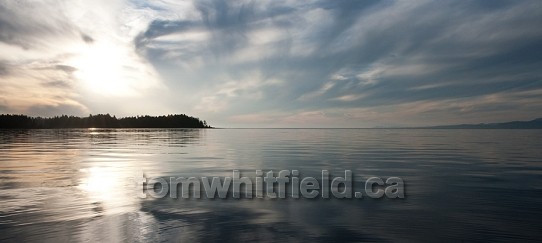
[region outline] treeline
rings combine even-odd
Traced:
[[[0,129],[43,129],[66,128],[211,128],[206,121],[193,117],[181,114],[162,116],[142,116],[117,118],[108,114],[89,115],[88,117],[80,117],[63,115],[49,118],[37,117],[31,117],[24,115],[1,114],[0,117]]]

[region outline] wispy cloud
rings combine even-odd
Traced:
[[[15,97],[29,93],[29,87],[34,87],[33,95],[44,95],[58,104],[69,101],[81,108],[81,112],[144,113],[151,112],[170,112],[193,113],[220,126],[286,126],[295,123],[301,126],[372,126],[386,124],[429,124],[497,120],[529,119],[541,115],[539,98],[528,94],[542,90],[541,53],[538,46],[542,41],[540,3],[535,1],[278,1],[133,1],[49,4],[24,4],[14,1],[0,3],[0,49],[0,83],[10,91],[1,93],[5,109],[16,110],[44,104],[43,99],[24,103]],[[52,69],[29,69],[34,64]]]

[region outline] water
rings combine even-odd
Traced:
[[[535,241],[541,238],[542,172],[542,130],[396,130],[374,129],[212,129],[208,130],[158,129],[85,129],[81,130],[40,130],[0,131],[0,240],[18,242],[99,241],[103,242],[194,241],[238,242],[248,240],[271,241],[399,241],[403,242],[464,241]],[[147,177],[194,176],[230,176],[235,168],[248,175],[258,170],[299,170],[303,176],[315,176],[328,169],[332,176],[343,176],[345,170],[353,170],[356,188],[369,177],[400,177],[405,181],[406,195],[405,199],[269,199],[172,199],[138,198],[133,181],[143,171]]]

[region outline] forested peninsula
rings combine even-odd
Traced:
[[[183,114],[156,116],[149,116],[149,115],[130,117],[117,118],[108,114],[104,114],[90,115],[86,117],[69,116],[65,115],[46,118],[42,117],[33,117],[24,115],[6,114],[0,115],[0,129],[47,129],[70,128],[213,128],[204,120]]]

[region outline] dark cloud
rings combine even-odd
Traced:
[[[43,60],[42,62],[34,61],[37,66],[38,67],[34,67],[34,69],[39,70],[47,70],[60,71],[68,75],[70,75],[74,72],[78,70],[77,68],[69,65],[61,64],[56,64],[61,62],[57,60]]]
[[[473,2],[464,3],[434,2],[403,10],[394,3],[386,2],[358,4],[339,2],[317,4],[313,6],[330,12],[331,19],[323,22],[324,26],[309,34],[309,39],[302,40],[309,46],[315,43],[316,51],[307,56],[291,56],[288,49],[272,46],[265,47],[279,50],[276,55],[254,63],[228,64],[226,70],[232,76],[250,70],[258,69],[270,76],[277,77],[287,82],[288,87],[269,87],[263,91],[267,99],[257,106],[247,105],[245,100],[233,101],[232,106],[246,111],[250,107],[280,107],[284,109],[307,109],[371,107],[383,105],[398,105],[410,102],[471,98],[494,94],[542,89],[542,72],[535,68],[542,64],[542,50],[536,47],[542,42],[542,34],[535,23],[542,22],[542,17],[536,9],[536,3],[527,1],[522,3],[504,2],[486,5]],[[196,5],[202,16],[202,22],[211,30],[226,30],[208,43],[214,53],[231,53],[248,45],[244,32],[262,27],[257,20],[259,16],[266,16],[253,10],[258,8],[251,4],[246,8],[233,8],[222,1]],[[332,83],[332,87],[309,99],[299,101],[299,97],[319,90],[328,83]],[[342,80],[330,80],[333,75],[340,74],[347,70]],[[281,42],[276,45],[282,45],[296,41],[294,35],[289,35],[290,42]],[[167,50],[152,52],[162,56]],[[372,77],[366,77],[374,71],[378,72]],[[355,33],[356,28],[365,33]],[[221,43],[215,46],[215,39]],[[192,55],[202,55],[203,51]],[[289,9],[288,13],[297,13]],[[314,27],[307,23],[307,28]]]
[[[22,34],[17,25],[17,20],[16,22],[17,17],[8,7],[5,2],[0,4],[0,41],[5,43],[18,45],[25,49],[30,46],[20,38],[19,35]]]
[[[46,87],[55,88],[71,88],[71,86],[70,82],[59,80],[55,80],[57,81],[50,81],[44,82],[43,81],[42,86]]]
[[[146,44],[161,36],[175,33],[179,33],[196,30],[202,30],[210,32],[212,36],[210,45],[206,46],[217,54],[240,48],[247,44],[246,39],[246,32],[260,28],[266,25],[266,21],[273,21],[273,24],[278,26],[282,25],[286,26],[292,23],[280,22],[280,18],[295,13],[296,9],[291,7],[268,3],[263,6],[256,6],[256,2],[248,1],[231,2],[225,1],[212,0],[208,1],[198,1],[194,3],[196,9],[197,9],[201,19],[197,20],[155,20],[150,23],[146,31],[136,37],[135,42],[136,46],[140,48],[147,48]]]
[[[81,33],[81,37],[82,39],[85,43],[90,44],[94,43],[94,39],[90,36],[83,33]]]
[[[73,72],[77,71],[77,68],[67,65],[54,65],[55,69],[63,71],[69,74],[73,73]]]
[[[72,36],[79,31],[71,22],[71,21],[61,14],[52,15],[45,13],[59,10],[51,10],[51,6],[46,3],[35,2],[31,3],[23,1],[2,1],[0,4],[0,42],[18,46],[24,49],[28,49],[45,44],[44,40],[49,37],[59,37],[63,38],[67,36]]]
[[[189,21],[180,21],[158,20],[153,20],[149,25],[146,31],[140,34],[135,38],[134,42],[136,46],[136,49],[146,49],[150,41],[155,38],[165,35],[179,32],[187,30],[190,28],[194,28],[197,24],[193,22]]]
[[[9,74],[9,66],[5,63],[1,61],[0,62],[0,76],[4,76]]]
[[[147,30],[143,33],[143,37],[147,38],[151,38],[160,37],[160,36],[178,32],[181,32],[186,30],[197,25],[195,22],[189,21],[178,21],[158,20],[153,20],[149,25]]]

